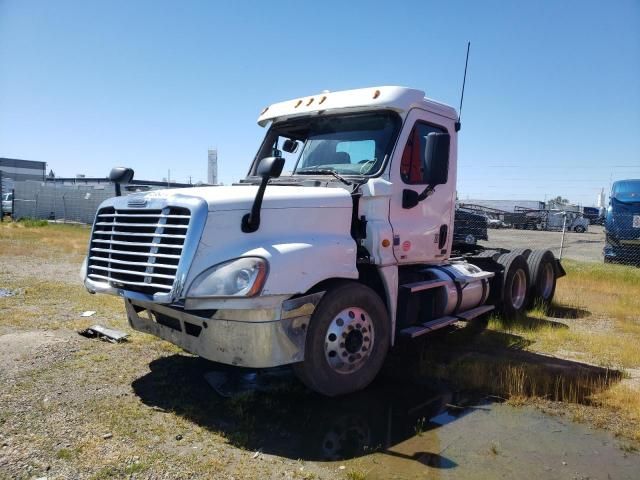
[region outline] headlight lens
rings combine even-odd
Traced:
[[[217,265],[205,271],[196,278],[189,290],[188,297],[213,297],[218,296],[222,297],[235,296],[254,296],[261,291],[267,276],[267,261],[257,257],[245,257]]]

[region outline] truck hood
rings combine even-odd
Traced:
[[[352,206],[350,194],[345,188],[328,188],[297,186],[267,185],[261,210],[275,209],[304,208],[343,208]],[[207,203],[209,211],[218,211],[250,210],[258,189],[257,185],[239,185],[235,186],[216,186],[174,189],[161,190],[131,195],[126,198],[133,200],[137,198],[148,200],[161,199],[166,199],[176,196],[184,196],[200,198]]]

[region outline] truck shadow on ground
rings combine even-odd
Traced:
[[[621,372],[576,362],[549,357],[524,350],[529,343],[518,335],[466,327],[438,332],[421,341],[403,345],[393,351],[376,381],[364,391],[340,398],[325,398],[305,389],[287,368],[259,371],[228,367],[187,355],[174,355],[152,361],[149,373],[133,382],[133,389],[143,403],[181,416],[205,428],[222,434],[235,446],[251,451],[258,450],[283,457],[313,461],[333,461],[349,459],[377,452],[416,461],[434,468],[453,468],[457,464],[438,453],[440,447],[431,443],[434,436],[424,435],[475,411],[490,408],[491,403],[513,397],[539,397],[564,402],[589,403],[591,395],[607,388],[622,378]],[[424,447],[406,454],[393,447],[418,435],[422,435],[419,444]],[[216,393],[204,378],[212,373],[220,381],[218,390],[231,395],[227,398]]]

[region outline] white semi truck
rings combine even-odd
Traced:
[[[517,316],[534,301],[551,302],[557,279],[565,273],[550,251],[504,250],[452,253],[456,184],[458,115],[453,108],[426,98],[423,91],[399,87],[375,87],[313,95],[273,104],[263,110],[257,123],[269,128],[244,180],[235,185],[158,191],[109,199],[100,206],[94,222],[84,274],[86,288],[91,292],[123,296],[130,325],[136,330],[153,334],[214,362],[261,369],[290,363],[301,380],[312,389],[331,397],[365,388],[375,378],[390,348],[402,338],[412,339],[460,321],[470,321],[498,308],[506,316]],[[112,180],[130,181],[131,169],[113,169]]]

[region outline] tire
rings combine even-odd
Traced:
[[[501,297],[500,309],[505,317],[509,319],[516,318],[523,314],[528,304],[530,277],[529,269],[526,260],[521,254],[513,253],[504,254],[497,258],[496,262],[504,267]]]
[[[529,297],[529,305],[532,306],[537,302],[547,305],[551,303],[556,290],[555,258],[552,252],[548,250],[534,250],[527,259],[531,281]]]
[[[304,361],[293,366],[294,371],[300,380],[309,388],[327,396],[338,396],[364,389],[376,376],[383,364],[390,346],[390,321],[385,305],[377,294],[367,286],[353,282],[342,282],[331,289],[325,294],[312,315],[306,339]]]
[[[579,225],[575,227],[574,230],[577,233],[585,233],[586,230],[584,226],[583,225]]]
[[[524,260],[528,259],[529,255],[531,254],[532,250],[528,248],[516,248],[509,251],[509,253],[520,255],[521,255],[526,259]]]

